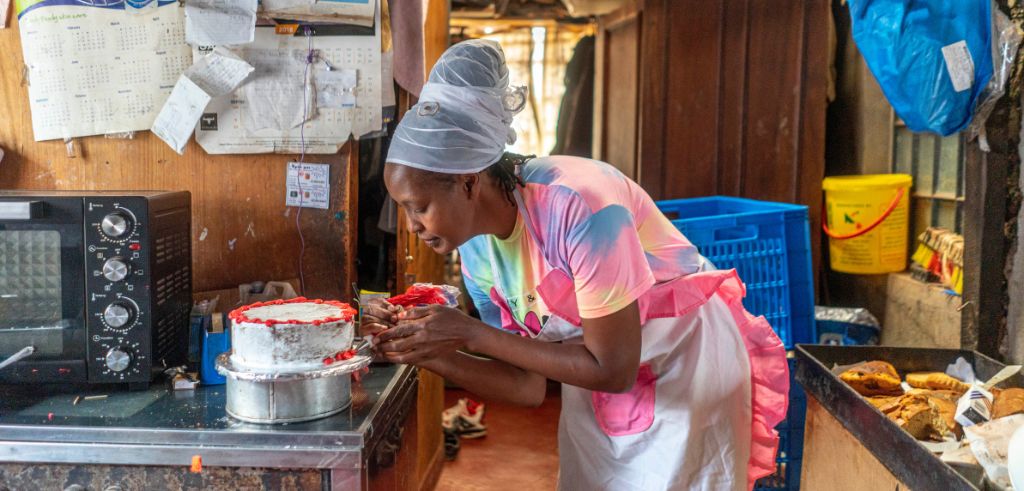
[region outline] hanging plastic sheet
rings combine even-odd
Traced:
[[[994,70],[993,75],[981,96],[981,100],[976,109],[974,117],[967,130],[969,139],[978,138],[980,148],[984,151],[990,151],[985,132],[985,124],[996,103],[1005,93],[1006,84],[1012,70],[1018,48],[1022,40],[1022,33],[1018,25],[999,9],[993,1],[992,10],[993,14],[992,21],[993,34],[992,43]]]
[[[853,38],[898,116],[914,131],[949,135],[966,128],[982,93],[992,76],[991,13],[990,0],[849,0]]]

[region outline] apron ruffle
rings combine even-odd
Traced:
[[[654,287],[638,300],[643,323],[655,318],[680,317],[705,304],[716,293],[727,303],[738,328],[749,356],[751,371],[752,437],[748,470],[748,489],[752,489],[756,480],[775,473],[779,437],[774,428],[784,420],[788,406],[789,372],[784,345],[763,317],[755,317],[745,310],[742,304],[746,289],[735,270],[728,270],[692,274]]]

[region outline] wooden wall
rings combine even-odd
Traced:
[[[639,183],[656,199],[727,195],[806,204],[810,208],[813,249],[819,251],[820,235],[821,180],[824,176],[825,128],[829,66],[831,19],[828,0],[785,2],[766,0],[734,0],[715,2],[696,0],[638,0],[601,20],[606,45],[597,48],[607,56],[629,56],[633,50],[617,44],[617,40],[626,38],[622,19],[636,18],[640,30],[635,73],[638,99],[634,130],[624,118],[629,115],[630,97],[615,94],[626,86],[617,79],[633,76],[624,60],[605,59],[598,105],[603,107],[595,123],[600,140],[598,158],[628,160],[635,155]]]
[[[600,19],[596,44],[598,48],[596,52],[595,68],[597,72],[595,92],[600,95],[595,113],[601,115],[599,119],[608,123],[599,128],[593,142],[594,148],[593,153],[614,166],[631,178],[636,179],[637,175],[639,113],[639,85],[640,79],[638,70],[641,27],[641,16],[638,10],[628,9]]]
[[[299,278],[298,258],[301,247],[296,225],[296,210],[284,207],[286,162],[298,158],[293,155],[208,155],[192,140],[181,157],[148,131],[138,132],[132,140],[108,139],[98,136],[75,139],[78,156],[68,157],[63,141],[34,142],[27,91],[23,76],[22,50],[16,22],[12,18],[11,27],[0,31],[0,116],[0,147],[7,153],[0,165],[0,189],[187,190],[192,192],[193,285],[196,292],[236,287],[240,283],[262,280],[287,280]],[[354,187],[358,179],[347,179],[356,167],[355,145],[347,145],[339,154],[307,156],[306,161],[330,164],[332,190],[330,210],[302,209],[300,220],[306,245],[303,268],[307,295],[349,299],[354,273],[355,227],[356,208]]]

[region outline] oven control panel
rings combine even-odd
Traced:
[[[88,339],[87,360],[90,382],[147,382],[150,378],[151,362],[148,355],[151,349],[152,313],[149,291],[151,287],[149,267],[151,252],[148,247],[149,229],[147,203],[145,199],[129,197],[97,197],[85,199],[84,244],[86,255],[86,319]]]

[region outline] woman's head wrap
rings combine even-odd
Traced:
[[[428,171],[451,174],[462,174],[479,172],[498,161],[504,153],[505,146],[515,143],[516,135],[511,126],[513,116],[525,106],[526,92],[524,87],[509,88],[507,68],[503,52],[499,44],[488,40],[468,40],[452,46],[438,60],[421,92],[418,103],[405,113],[394,134],[386,161]]]

